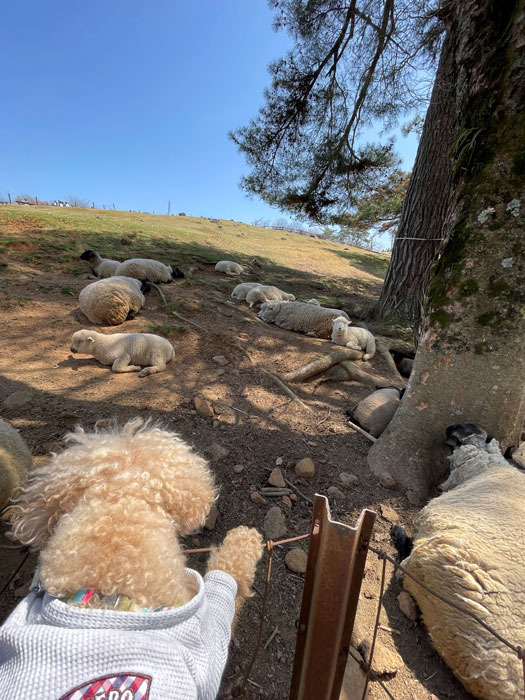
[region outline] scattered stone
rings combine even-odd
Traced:
[[[48,453],[54,452],[58,452],[62,449],[63,445],[61,442],[55,441],[51,441],[53,442],[47,442],[43,443],[42,447],[45,452]]]
[[[376,642],[372,664],[373,671],[380,676],[388,674],[395,675],[403,665],[403,660],[397,651],[386,644],[379,639],[376,639]]]
[[[290,499],[295,502],[298,500],[298,496],[294,493],[290,493],[289,496]]]
[[[195,408],[198,414],[204,417],[210,417],[214,416],[214,409],[210,401],[209,401],[199,394],[194,397],[194,402]]]
[[[182,404],[180,405],[187,405],[191,403],[191,399],[187,397],[186,397],[182,399],[181,399],[180,403]]]
[[[359,480],[357,475],[347,472],[343,472],[339,474],[339,479],[343,486],[346,487],[352,486],[357,484]]]
[[[63,411],[58,414],[58,418],[64,420],[72,420],[70,421],[78,420],[79,418],[78,414],[68,411]],[[108,419],[112,421],[114,419]]]
[[[329,497],[333,499],[333,500],[340,501],[345,499],[345,495],[338,487],[332,486],[327,489],[327,493]]]
[[[214,420],[212,423],[212,427],[215,428],[217,428],[219,426],[219,422],[218,420]]]
[[[315,447],[319,444],[317,442],[310,440],[306,443],[310,446]]]
[[[233,466],[233,471],[238,474],[240,473],[244,470],[244,466],[240,464],[238,464]]]
[[[231,453],[228,449],[217,443],[213,443],[213,444],[209,446],[206,450],[206,454],[211,461],[218,461],[227,457]]]
[[[408,619],[415,622],[418,618],[418,611],[417,606],[414,600],[410,594],[405,591],[399,593],[397,599],[399,608]]]
[[[408,490],[406,493],[407,499],[411,505],[418,506],[420,505],[420,497],[416,491],[412,490]]]
[[[299,477],[312,478],[315,474],[315,466],[313,461],[310,457],[305,457],[298,462],[295,466],[295,472]]]
[[[212,361],[221,366],[225,366],[229,364],[229,362],[223,355],[212,356]]]
[[[268,504],[265,498],[258,492],[254,491],[250,494],[250,498],[254,503],[262,505]]]
[[[112,427],[115,423],[115,419],[113,418],[104,418],[96,421],[95,426],[96,429],[102,429]]]
[[[283,463],[283,459],[282,457],[278,457],[275,462],[276,466],[281,466]]]
[[[217,519],[219,514],[219,510],[215,504],[212,504],[210,511],[206,519],[204,526],[207,530],[213,530],[215,527]]]
[[[393,489],[396,488],[396,483],[394,479],[390,473],[386,471],[384,471],[379,474],[379,481],[382,487],[389,489]]]
[[[11,393],[3,402],[1,407],[5,410],[15,410],[20,408],[24,406],[33,400],[33,392],[30,390],[21,390]]]
[[[215,371],[215,375],[218,377],[221,376],[225,374],[225,370],[222,368],[220,368]]]
[[[213,408],[217,414],[232,413],[233,415],[232,405],[232,401],[226,399],[220,400],[215,402]]]
[[[282,496],[281,500],[287,507],[291,509],[292,507],[292,501],[288,495],[284,495],[286,496]]]
[[[277,468],[274,468],[271,473],[268,479],[268,483],[275,487],[282,488],[286,488],[286,483],[283,476],[281,469]]]
[[[299,548],[293,548],[286,554],[285,559],[285,564],[292,572],[297,573],[305,573],[306,569],[307,561],[307,553],[303,550]]]
[[[287,531],[285,518],[280,506],[273,506],[268,511],[265,518],[263,527],[266,538],[272,540],[277,540],[285,535]]]
[[[399,522],[399,515],[394,509],[387,505],[382,504],[380,507],[382,517],[391,523],[395,524],[395,523]]]

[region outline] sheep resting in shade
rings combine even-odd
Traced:
[[[249,291],[256,287],[260,286],[260,283],[256,282],[250,282],[246,283],[242,283],[237,285],[233,290],[231,294],[231,298],[238,300],[245,300],[247,295]]]
[[[22,438],[16,430],[8,423],[0,418],[0,509],[4,508],[14,493],[17,488],[25,482],[27,473],[32,465],[32,456],[27,446]]]
[[[259,285],[249,290],[246,296],[246,301],[252,309],[254,304],[261,303],[272,300],[287,301],[294,301],[295,297],[293,294],[287,293],[274,286],[268,285]]]
[[[272,323],[281,328],[297,332],[312,333],[322,338],[330,338],[333,319],[339,316],[343,316],[348,319],[346,313],[337,309],[332,309],[296,301],[270,301],[262,304],[258,317],[268,323]]]
[[[376,349],[375,338],[367,329],[350,325],[351,322],[345,317],[339,316],[333,320],[333,327],[331,337],[333,343],[357,350],[364,351],[363,361],[367,361],[374,356]]]
[[[184,278],[184,273],[177,267],[170,266],[153,259],[133,258],[120,263],[113,274],[119,276],[129,277],[157,284],[162,283],[169,283],[176,278]]]
[[[248,266],[244,266],[238,263],[231,261],[218,261],[215,266],[215,271],[223,273],[230,276],[237,276],[242,274],[246,274],[250,272],[250,268]]]
[[[523,644],[525,637],[525,539],[524,534],[525,512],[525,475],[506,461],[501,453],[498,442],[473,424],[457,424],[447,428],[447,443],[455,449],[450,458],[451,474],[440,488],[446,492],[430,501],[417,517],[412,553],[403,563],[407,570],[432,588],[474,613],[511,643]],[[471,618],[432,596],[405,575],[404,585],[418,603],[435,648],[467,690],[480,700],[516,700],[523,696],[522,665],[516,654]]]
[[[148,283],[132,278],[115,276],[107,279],[99,280],[88,285],[79,293],[79,305],[82,312],[92,323],[101,324],[118,325],[133,318],[145,305],[145,298],[142,291],[148,291],[149,287]]]
[[[106,335],[90,330],[80,330],[73,334],[70,348],[72,353],[77,353],[91,355],[103,365],[111,365],[114,372],[139,372],[139,378],[164,371],[167,365],[174,357],[174,348],[167,339],[152,334],[142,333],[117,333]]]
[[[98,253],[89,249],[83,252],[80,256],[80,259],[86,261],[89,265],[94,275],[101,278],[108,278],[115,274],[116,269],[120,264],[120,262],[115,260],[102,258]]]

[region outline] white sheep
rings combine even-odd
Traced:
[[[474,613],[509,641],[521,645],[525,637],[525,587],[523,582],[525,566],[525,541],[523,535],[523,524],[525,520],[525,475],[506,461],[501,453],[498,442],[472,424],[458,424],[447,428],[447,443],[456,449],[449,459],[452,470],[449,478],[440,488],[447,492],[430,501],[420,513],[416,522],[417,531],[411,554],[403,563],[407,570],[432,588]],[[428,593],[406,576],[403,583],[418,604],[436,650],[469,692],[481,700],[517,700],[523,692],[522,666],[516,654],[496,639],[470,617],[461,613]]]
[[[249,291],[246,297],[246,302],[249,303],[250,308],[252,308],[254,304],[261,303],[272,300],[289,301],[295,301],[295,295],[287,293],[274,286],[268,285],[258,285]]]
[[[215,271],[220,272],[232,276],[237,276],[242,274],[246,274],[250,272],[249,266],[244,266],[238,263],[231,261],[218,261],[215,266]]]
[[[350,319],[341,316],[333,319],[333,327],[331,337],[333,343],[357,350],[363,350],[365,353],[362,359],[366,361],[372,358],[376,352],[375,338],[368,330],[360,327],[350,326]]]
[[[139,372],[139,378],[164,371],[167,365],[174,357],[174,348],[167,339],[152,334],[142,333],[118,333],[106,335],[90,330],[80,330],[73,334],[71,342],[70,352],[91,355],[103,365],[112,365],[112,372]]]
[[[245,300],[247,295],[250,290],[261,285],[257,282],[249,282],[247,283],[242,283],[237,285],[233,290],[231,294],[231,298],[238,300]]]
[[[17,431],[8,423],[0,418],[0,509],[4,508],[15,491],[20,486],[25,482],[27,473],[32,465],[32,456],[27,446],[22,438]]]
[[[351,420],[375,437],[379,437],[385,429],[392,418],[399,405],[403,391],[394,387],[380,388],[360,401],[352,410],[348,411]]]
[[[296,301],[287,302],[281,301],[270,301],[262,304],[258,317],[268,323],[272,323],[284,329],[304,333],[313,333],[322,338],[329,338],[331,333],[333,319],[342,315],[348,318],[345,312],[338,310]]]
[[[120,263],[113,275],[120,276],[130,277],[142,280],[146,280],[152,283],[170,283],[175,278],[185,276],[177,267],[173,267],[153,259],[133,258]]]
[[[101,278],[109,278],[114,274],[116,269],[120,264],[121,262],[110,259],[103,258],[95,251],[88,249],[83,252],[80,256],[80,259],[86,261],[89,265],[94,275]]]
[[[141,290],[147,290],[146,284],[135,278],[115,276],[104,279],[89,284],[80,292],[79,297],[80,310],[92,323],[101,324],[118,325],[133,318],[145,304],[145,298]]]

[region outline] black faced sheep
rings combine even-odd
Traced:
[[[525,521],[525,475],[506,461],[501,453],[498,442],[472,424],[457,424],[447,428],[447,443],[455,449],[450,458],[451,474],[440,488],[446,492],[430,501],[418,516],[412,553],[403,563],[407,570],[432,588],[471,611],[512,643],[522,643],[525,638],[525,556],[523,528]],[[467,690],[481,700],[516,700],[523,694],[523,679],[521,663],[513,652],[471,618],[432,596],[406,576],[403,584],[418,603],[435,648]]]

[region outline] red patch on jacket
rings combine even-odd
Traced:
[[[143,674],[125,673],[121,673],[102,677],[89,681],[64,694],[59,700],[147,700],[151,683],[151,677]]]

